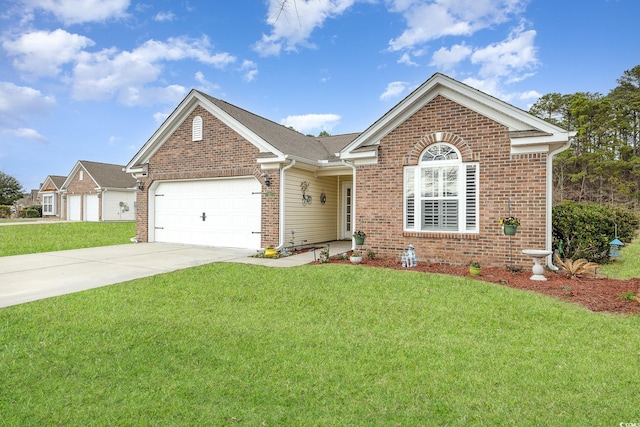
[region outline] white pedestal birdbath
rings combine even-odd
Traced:
[[[533,275],[529,278],[532,280],[543,281],[547,280],[544,274],[544,267],[542,264],[542,260],[548,256],[552,254],[552,251],[546,250],[540,250],[528,249],[521,252],[532,257],[534,262],[532,269]]]

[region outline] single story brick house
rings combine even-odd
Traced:
[[[270,245],[282,247],[293,239],[296,245],[352,238],[355,229],[368,233],[363,249],[384,257],[398,257],[411,243],[420,261],[466,264],[473,260],[486,266],[506,264],[508,259],[530,263],[531,259],[520,254],[522,249],[550,249],[551,241],[552,156],[569,147],[573,134],[493,97],[439,73],[435,74],[362,133],[317,138],[310,137],[193,89],[125,167],[139,182],[137,197],[137,236],[139,241],[157,241],[259,249]],[[505,236],[498,221],[510,213],[523,222],[516,237]]]
[[[60,191],[63,199],[61,211],[66,219],[72,221],[87,221],[91,222],[104,221],[135,221],[136,179],[124,171],[124,165],[111,164],[82,160],[77,162],[63,183]]]
[[[42,183],[39,190],[39,198],[42,204],[42,214],[43,218],[63,218],[62,198],[62,186],[67,178],[66,176],[50,175]]]

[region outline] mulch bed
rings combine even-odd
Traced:
[[[487,268],[483,267],[481,276],[471,277],[468,266],[458,266],[421,262],[415,267],[408,270],[414,271],[463,276],[524,290],[536,292],[581,305],[595,312],[609,312],[629,314],[640,314],[640,303],[636,300],[626,300],[621,298],[622,295],[630,292],[640,295],[640,279],[618,280],[603,278],[568,278],[564,274],[555,272],[545,272],[546,281],[537,281],[529,280],[532,274],[530,267],[522,271],[512,272],[506,268]],[[379,268],[404,269],[399,261],[391,259],[369,259],[365,257],[360,265]],[[333,256],[330,263],[338,263],[351,264],[349,260],[341,260]]]

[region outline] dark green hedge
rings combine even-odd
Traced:
[[[608,254],[610,248],[609,244],[615,237],[615,227],[617,223],[617,237],[624,243],[630,243],[635,237],[640,224],[640,216],[634,212],[625,208],[617,206],[608,206],[593,204],[572,203],[564,203],[553,208],[553,243],[554,249],[561,250],[561,257],[573,259],[585,258],[590,261],[600,263],[607,263],[609,259]]]
[[[0,205],[0,218],[10,218],[11,216],[11,207],[7,205]]]

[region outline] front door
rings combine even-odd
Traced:
[[[351,239],[353,232],[353,224],[354,220],[353,215],[353,207],[354,203],[353,194],[352,181],[343,182],[342,189],[342,204],[343,208],[342,223],[342,239]]]

